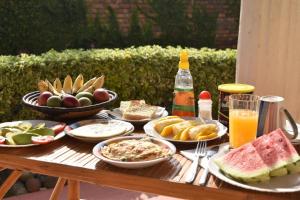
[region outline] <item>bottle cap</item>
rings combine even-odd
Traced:
[[[179,67],[181,69],[189,69],[189,67],[188,54],[186,50],[184,50],[180,52],[180,56]]]
[[[204,91],[200,92],[200,93],[198,97],[200,99],[205,99],[210,100],[211,98],[211,94],[207,91]]]

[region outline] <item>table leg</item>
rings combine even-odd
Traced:
[[[76,180],[72,180],[68,179],[68,200],[79,200],[80,198],[80,182]]]
[[[57,181],[57,182],[49,199],[50,200],[58,200],[59,196],[61,193],[66,182],[66,179],[60,177]]]
[[[0,199],[3,199],[6,193],[22,174],[22,172],[17,170],[14,170],[5,181],[1,186],[0,191]]]

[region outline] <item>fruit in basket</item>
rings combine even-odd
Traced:
[[[75,80],[72,88],[72,94],[77,93],[78,90],[82,87],[84,82],[83,75],[81,74],[79,74]]]
[[[261,136],[254,141],[246,144],[238,148],[234,149],[230,151],[226,154],[216,159],[215,162],[220,168],[223,173],[228,176],[244,182],[251,182],[264,181],[269,180],[271,176],[280,176],[285,175],[289,172],[293,173],[300,172],[300,157],[296,150],[282,131],[280,128],[268,134]]]
[[[37,101],[38,105],[42,106],[46,106],[47,105],[47,101],[49,97],[53,96],[54,95],[50,92],[48,91],[44,91],[46,92],[41,93],[38,98]]]
[[[63,106],[67,107],[68,108],[78,107],[80,106],[79,102],[74,96],[70,95],[64,95],[63,98]]]
[[[82,92],[87,89],[91,86],[92,86],[95,81],[97,78],[95,77],[91,79],[85,83],[84,84],[77,92],[77,93]]]
[[[71,76],[69,75],[67,75],[64,80],[63,87],[63,91],[68,94],[72,94],[72,89],[73,85]]]
[[[83,98],[81,97],[86,97],[90,99],[92,102],[93,100],[93,94],[88,92],[82,92],[78,93],[75,97],[78,99]]]
[[[103,102],[108,101],[110,97],[108,92],[104,89],[96,89],[93,94],[94,100],[99,103]]]
[[[62,91],[62,84],[59,78],[56,78],[53,84],[53,86],[56,90],[57,92],[61,93]]]
[[[92,105],[92,101],[88,98],[86,97],[82,97],[78,100],[81,107],[82,106],[87,106]]]
[[[48,98],[47,102],[47,106],[52,107],[61,107],[62,103],[62,101],[60,97],[58,96],[52,96]]]

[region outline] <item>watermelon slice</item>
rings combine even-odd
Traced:
[[[230,152],[219,158],[215,160],[215,162],[225,174],[230,176],[238,180],[246,182],[250,182],[263,181],[269,180],[270,176],[282,176],[287,174],[288,172],[293,173],[300,172],[300,157],[295,149],[281,129],[278,129],[266,135],[260,137],[251,143],[246,144],[236,149],[231,150]]]

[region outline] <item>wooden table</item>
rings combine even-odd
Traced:
[[[68,199],[75,200],[80,198],[79,181],[117,188],[139,191],[170,196],[187,199],[204,199],[227,200],[225,199],[236,200],[242,199],[249,200],[254,199],[271,200],[276,199],[280,200],[291,199],[300,199],[300,193],[284,194],[273,194],[249,191],[225,184],[213,176],[210,176],[206,186],[199,186],[198,181],[203,169],[199,171],[196,179],[193,184],[185,184],[184,180],[187,170],[192,163],[180,154],[176,154],[171,160],[149,168],[136,170],[124,169],[117,168],[107,164],[95,157],[91,152],[94,144],[85,143],[66,136],[65,138],[47,145],[38,146],[26,148],[0,148],[0,163],[1,169],[10,169],[14,170],[0,189],[0,200],[8,190],[21,175],[24,170],[56,177],[60,177],[54,189],[50,199],[57,199],[66,182],[68,182]]]

